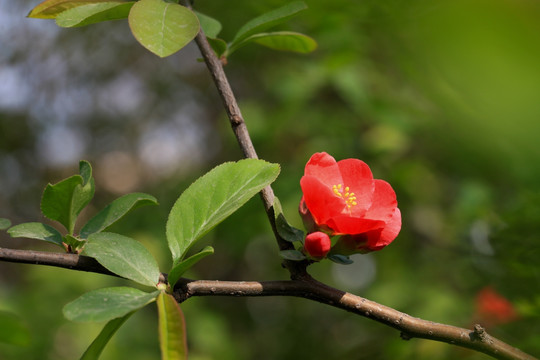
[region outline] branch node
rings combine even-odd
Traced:
[[[471,334],[471,338],[474,339],[480,340],[480,341],[485,343],[489,342],[489,336],[486,331],[484,327],[483,328],[480,324],[476,324],[475,323],[473,332]]]
[[[244,121],[242,117],[238,115],[231,115],[230,120],[230,121],[233,126],[237,126],[241,125]]]
[[[183,283],[179,286],[178,287],[178,282],[177,284],[174,288],[172,293],[176,301],[180,304],[189,299],[192,295],[189,290],[185,283]]]

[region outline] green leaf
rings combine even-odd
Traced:
[[[175,266],[171,270],[168,275],[168,282],[173,289],[176,283],[185,272],[199,261],[209,255],[214,254],[214,249],[207,245],[204,249],[199,252],[180,262]]]
[[[300,261],[306,259],[306,257],[304,254],[297,250],[283,250],[279,252],[280,256],[285,259],[295,261]]]
[[[317,47],[316,41],[310,37],[300,33],[285,31],[278,32],[260,33],[251,36],[245,39],[229,50],[229,55],[235,50],[251,42],[254,42],[272,49],[282,51],[288,51],[300,53],[308,53],[314,51]]]
[[[89,163],[85,161],[80,161],[80,175],[74,175],[54,185],[48,184],[43,194],[41,202],[41,209],[44,215],[49,218],[57,221],[64,225],[71,235],[73,232],[77,216],[93,197],[95,188],[92,176],[92,170]]]
[[[104,348],[112,337],[120,327],[134,312],[131,312],[126,315],[122,317],[111,320],[107,323],[99,334],[96,338],[87,349],[80,359],[81,360],[98,360]]]
[[[130,210],[147,205],[158,205],[157,201],[154,196],[142,193],[132,193],[123,196],[115,200],[108,205],[101,211],[88,221],[82,228],[80,232],[81,238],[87,238],[90,234],[102,231],[127,214]]]
[[[59,14],[56,18],[57,25],[61,27],[78,27],[106,21],[113,20],[123,19],[128,17],[131,8],[136,2],[130,2],[110,1],[112,2],[107,2],[83,5],[65,11]]]
[[[153,53],[161,57],[165,57],[171,55],[179,50],[189,43],[199,32],[200,26],[197,16],[190,10],[183,6],[161,0],[140,0],[131,9],[128,19],[131,30],[135,38],[147,49]]]
[[[193,13],[195,13],[199,20],[201,29],[202,29],[206,37],[212,38],[216,38],[220,32],[222,28],[221,23],[217,20],[211,17],[196,11]]]
[[[240,28],[231,43],[231,47],[250,36],[286,21],[296,15],[301,11],[306,9],[307,7],[305,3],[301,1],[296,1],[262,15],[251,20]]]
[[[34,222],[29,223],[25,223],[13,226],[7,230],[8,233],[11,237],[16,238],[22,237],[46,241],[63,247],[63,241],[62,234],[52,227],[48,225],[40,223]]]
[[[354,261],[352,260],[347,256],[339,254],[329,254],[331,255],[327,255],[327,258],[332,261],[336,263],[344,265],[348,265],[354,263]]]
[[[112,287],[92,291],[84,294],[75,300],[64,306],[63,311],[65,317],[70,320],[84,322],[93,321],[97,322],[106,321],[122,317],[131,312],[139,309],[151,302],[159,295],[160,291],[157,290],[151,293],[147,293],[137,289],[129,287]]]
[[[75,237],[68,234],[64,237],[64,243],[70,246],[71,250],[70,252],[77,252],[77,250],[81,249],[86,243],[86,241],[80,239]]]
[[[227,50],[228,46],[226,42],[224,40],[216,38],[217,39],[211,38],[207,38],[208,41],[212,48],[215,52],[218,58],[222,56]]]
[[[72,228],[69,229],[69,233],[73,235],[73,230],[75,223],[76,218],[80,212],[85,208],[92,199],[94,195],[95,188],[95,184],[92,175],[92,171],[91,164],[84,160],[80,161],[79,170],[80,176],[82,177],[83,181],[81,185],[75,187],[72,200],[73,222]]]
[[[13,313],[6,311],[0,311],[0,343],[3,343],[20,346],[25,346],[29,345],[30,341],[30,334],[28,329],[23,322],[18,316]]]
[[[265,187],[274,181],[279,173],[280,169],[278,164],[272,164],[258,159],[246,159],[236,162],[229,162],[218,166],[194,182],[179,198],[174,205],[169,215],[166,228],[166,235],[175,265],[180,261],[193,244],[214,227],[234,212]]]
[[[79,162],[79,173],[82,178],[83,178],[83,186],[86,186],[92,179],[92,169],[90,163],[84,160],[83,160]]]
[[[112,272],[116,274],[144,285],[152,286],[156,286],[159,281],[160,274],[158,266],[155,260],[148,250],[139,242],[128,237],[118,234],[102,232],[93,234],[89,236],[88,242],[83,250],[83,254],[95,258],[99,263]]]
[[[41,202],[41,210],[46,217],[59,222],[67,229],[72,229],[75,219],[73,219],[74,212],[72,204],[73,200],[73,194],[76,187],[81,185],[83,181],[82,177],[78,175],[75,175],[61,181],[54,185],[48,184],[44,191]]]
[[[4,218],[0,218],[0,230],[4,230],[10,227],[11,225],[11,221],[8,219]]]
[[[159,321],[159,333],[160,345],[162,356],[162,360],[182,360],[187,359],[187,345],[185,324],[185,320],[182,311],[173,296],[162,291],[157,298],[156,304],[157,302]]]
[[[284,216],[281,204],[277,196],[275,196],[274,199],[274,205],[273,203],[275,221],[276,225],[276,229],[279,235],[285,240],[291,242],[299,241],[303,243],[304,237],[304,233],[303,231],[293,227],[289,224]]]
[[[84,5],[111,1],[109,0],[47,0],[34,7],[27,16],[31,18],[35,18],[50,19],[55,18],[61,13],[72,8]]]

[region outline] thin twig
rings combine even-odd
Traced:
[[[243,153],[246,158],[258,158],[247,128],[234,94],[224,71],[222,63],[215,54],[202,30],[196,36],[195,41],[198,46],[224,105],[229,121],[238,143]],[[281,238],[276,229],[273,205],[274,199],[274,194],[271,186],[267,186],[261,192],[261,196],[266,213],[278,244],[279,250],[285,250],[294,249],[291,244]],[[289,270],[292,279],[299,279],[307,275],[306,268],[308,262],[298,262],[285,260],[283,264]]]

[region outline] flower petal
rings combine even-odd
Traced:
[[[366,234],[368,238],[367,244],[367,248],[373,251],[379,250],[388,245],[396,238],[400,231],[402,223],[400,209],[396,208],[392,217],[390,220],[382,230],[382,231],[373,232],[373,235],[370,231]]]
[[[300,181],[300,183],[304,196],[304,200],[306,205],[317,224],[320,225],[326,224],[329,218],[337,214],[341,214],[343,210],[346,206],[343,200],[334,194],[330,187],[322,183],[319,179],[312,176],[303,176]]]
[[[356,205],[351,207],[351,215],[356,216],[364,216],[367,209],[371,206],[372,198],[375,186],[374,186],[372,173],[368,165],[362,161],[357,159],[346,159],[338,162],[338,166],[343,180],[343,187],[349,187],[349,192],[354,193]]]
[[[373,176],[371,171],[368,165],[364,162],[360,160],[356,159],[344,159],[337,163],[342,176],[345,183],[350,186],[359,180],[363,179],[367,179],[372,180]]]
[[[390,184],[385,181],[381,180],[373,180],[375,188],[374,189],[373,196],[371,200],[371,206],[364,215],[366,218],[385,221],[389,221],[392,217],[397,206],[396,195]]]
[[[347,234],[352,235],[361,234],[373,230],[380,229],[385,226],[385,222],[380,220],[367,219],[358,217],[352,217],[349,215],[345,214],[343,215],[334,216],[327,221],[327,226],[334,231],[333,235],[340,235]]]
[[[310,159],[306,165],[304,175],[307,176],[314,176],[322,182],[330,187],[333,185],[336,185],[343,182],[340,171],[339,167],[334,158],[325,152],[317,153],[313,154]]]

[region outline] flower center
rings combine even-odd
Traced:
[[[345,201],[346,206],[350,209],[353,206],[357,205],[356,199],[357,199],[354,192],[350,192],[350,188],[347,186],[343,187],[341,183],[337,185],[332,185],[332,189],[335,195],[341,198]]]

